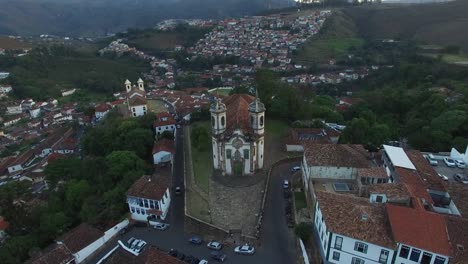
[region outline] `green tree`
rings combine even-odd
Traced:
[[[295,235],[301,239],[302,241],[307,242],[310,238],[310,236],[312,232],[311,226],[309,224],[305,223],[300,223],[294,227],[294,231]]]

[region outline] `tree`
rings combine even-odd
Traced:
[[[210,140],[209,133],[206,127],[197,125],[199,126],[195,126],[192,128],[191,135],[192,145],[200,151],[205,151],[209,149],[211,144],[210,145]]]
[[[174,140],[174,136],[173,132],[169,131],[165,130],[167,131],[164,131],[161,135],[160,133],[159,139],[165,139]]]
[[[307,242],[309,239],[312,232],[310,225],[306,223],[300,223],[294,227],[294,232],[296,236],[300,238],[303,242]]]

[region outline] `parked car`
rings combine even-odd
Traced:
[[[429,164],[433,166],[437,166],[438,165],[438,161],[436,160],[432,154],[430,154],[426,156],[427,161],[428,159]]]
[[[204,259],[203,259],[197,264],[208,264],[208,261]]]
[[[283,189],[289,189],[289,181],[288,180],[284,180],[283,183]]]
[[[291,172],[296,172],[300,170],[302,168],[299,166],[295,166],[291,168]]]
[[[445,181],[448,181],[448,177],[444,175],[440,174],[438,174],[440,178],[441,178]]]
[[[179,186],[175,187],[175,193],[176,195],[180,195],[181,193],[181,188],[182,187]]]
[[[445,164],[447,165],[445,166],[452,167],[456,167],[455,161],[453,159],[446,157],[443,159]]]
[[[462,168],[462,169],[466,167],[464,162],[461,160],[455,160],[455,163],[458,168]]]
[[[212,259],[219,261],[219,262],[223,262],[225,261],[227,256],[225,255],[227,254],[224,254],[218,251],[212,251],[210,254]]]
[[[455,180],[464,184],[468,184],[468,177],[459,173],[457,174],[455,174],[454,177]]]
[[[242,246],[237,246],[234,250],[234,251],[236,254],[249,255],[253,255],[255,252],[255,248],[247,244],[246,244]]]
[[[207,245],[208,248],[215,250],[221,250],[222,246],[223,245],[219,242],[214,240],[211,240]]]
[[[128,241],[127,243],[128,247],[131,247],[132,243],[137,239],[133,237],[131,237]]]
[[[131,251],[132,250],[136,250],[135,249],[138,244],[139,243],[143,240],[137,239],[135,239],[130,246]]]
[[[144,247],[148,244],[145,241],[141,240],[140,241],[136,246],[135,245],[134,251],[138,253],[141,253],[139,252],[143,251]]]
[[[190,238],[189,239],[188,241],[193,244],[199,245],[203,243],[201,242],[203,242],[201,238],[197,236],[194,236]]]
[[[169,228],[170,225],[165,223],[158,223],[154,225],[153,228],[160,231],[163,231]]]

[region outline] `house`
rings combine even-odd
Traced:
[[[131,218],[138,221],[148,221],[152,219],[159,219],[164,220],[167,215],[171,200],[169,188],[169,182],[170,168],[167,168],[159,170],[159,175],[154,176],[147,175],[143,176],[133,184],[127,192],[127,201],[131,215]]]
[[[4,122],[3,120],[3,124],[6,128],[7,127],[11,126],[19,122],[24,116],[21,114],[15,114],[17,115],[9,116],[5,117]]]
[[[317,200],[315,206],[314,235],[319,245],[320,252],[325,263],[342,263],[363,264],[392,263],[394,257],[396,244],[392,238],[392,234],[387,224],[385,206],[381,204],[370,204],[367,199],[345,195],[322,192],[316,192]]]
[[[291,128],[288,130],[288,134],[286,138],[286,151],[297,152],[303,152],[305,144],[317,143],[324,144],[335,144],[339,141],[340,133],[332,129],[328,128],[324,129],[312,128]]]
[[[62,93],[62,95],[63,97],[71,95],[75,93],[76,92],[76,88],[72,88],[74,89],[65,89],[61,91]]]
[[[0,85],[0,93],[8,93],[12,91],[12,86],[10,85]]]
[[[386,171],[383,167],[373,167],[371,168],[358,168],[357,172],[357,176],[361,183],[366,185],[369,184],[374,184],[387,183],[389,180],[389,178]]]
[[[75,263],[75,259],[73,255],[67,247],[63,244],[53,244],[38,255],[34,258],[27,261],[26,260],[26,264],[71,264]]]
[[[85,223],[83,223],[78,226],[65,234],[57,240],[57,244],[63,244],[72,254],[75,259],[75,263],[81,263],[101,246],[105,243],[102,238],[104,236],[104,232],[97,229]]]
[[[163,138],[155,142],[153,148],[152,152],[153,158],[153,163],[155,164],[168,163],[172,164],[175,151],[174,145],[174,141],[172,140]]]
[[[22,107],[21,102],[10,102],[7,106],[7,114],[18,114],[22,113]]]
[[[176,122],[172,115],[170,113],[166,112],[160,112],[162,113],[157,113],[155,119],[156,119],[153,125],[156,135],[161,135],[164,131],[168,131],[174,133],[176,129]]]
[[[77,148],[75,139],[71,137],[63,139],[60,142],[52,147],[52,149],[54,153],[63,154],[72,154],[74,153],[76,148]]]
[[[311,179],[326,179],[349,180],[356,180],[358,168],[367,168],[371,166],[368,153],[362,145],[342,144],[308,144],[304,146],[304,152],[302,164],[302,172],[304,185],[307,190]]]
[[[185,262],[177,258],[170,255],[166,252],[162,251],[161,249],[151,245],[149,245],[137,256],[131,253],[127,250],[122,247],[120,247],[109,256],[105,263],[108,264],[138,263],[147,264],[184,264]]]
[[[412,263],[431,264],[444,264],[449,263],[449,258],[452,254],[451,247],[447,231],[447,225],[444,216],[423,210],[389,204],[386,204],[386,209],[393,237],[397,244],[395,263],[401,263],[408,264]]]
[[[0,72],[0,79],[4,79],[6,78],[11,74],[8,72]]]
[[[210,107],[211,119],[213,162],[214,169],[219,171],[224,175],[254,175],[257,170],[263,169],[264,151],[265,113],[266,109],[264,105],[260,100],[258,96],[254,97],[247,94],[237,94],[226,97],[221,100],[216,98]]]
[[[99,120],[105,117],[105,115],[109,112],[110,108],[110,106],[106,103],[103,103],[96,105],[95,110],[95,116],[96,120]]]

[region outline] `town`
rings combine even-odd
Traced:
[[[26,255],[6,261],[36,264],[91,263],[181,263],[203,264],[215,262],[241,263],[402,263],[443,264],[468,263],[468,170],[468,148],[462,136],[457,135],[463,151],[450,140],[436,151],[416,147],[420,138],[411,134],[406,138],[393,135],[381,119],[393,120],[391,114],[381,117],[360,106],[379,102],[370,102],[374,97],[354,97],[355,91],[362,93],[365,80],[393,70],[399,63],[352,63],[359,51],[355,48],[342,58],[331,57],[321,62],[319,71],[294,59],[306,43],[322,32],[325,23],[335,15],[335,10],[313,9],[309,12],[287,13],[217,20],[166,20],[157,25],[158,32],[169,32],[182,24],[210,31],[191,46],[177,45],[156,55],[133,46],[125,34],[113,37],[96,53],[99,59],[109,56],[137,59],[148,66],[146,71],[118,77],[122,82],[112,92],[92,102],[74,101],[89,92],[82,87],[60,89],[60,97],[43,100],[17,97],[14,73],[0,68],[0,107],[1,111],[0,152],[0,213],[0,250],[9,250],[28,235]],[[448,94],[444,102],[464,100],[462,95],[438,87],[430,89],[436,94]],[[308,118],[307,112],[328,113],[328,118]],[[29,57],[30,50],[20,50],[13,57]],[[418,119],[410,126],[428,130]],[[365,142],[355,142],[363,133],[368,133]],[[296,91],[317,93],[310,97],[304,97]],[[444,123],[440,118],[435,121],[449,127],[456,121]],[[339,87],[344,91],[332,97],[331,93]],[[398,127],[398,132],[408,129],[409,125]],[[435,76],[424,76],[425,84]],[[199,67],[197,61],[211,61]],[[402,104],[397,107],[399,111],[408,106]],[[8,53],[0,49],[0,58]],[[309,103],[318,108],[305,108]],[[356,112],[356,117],[344,119]]]

